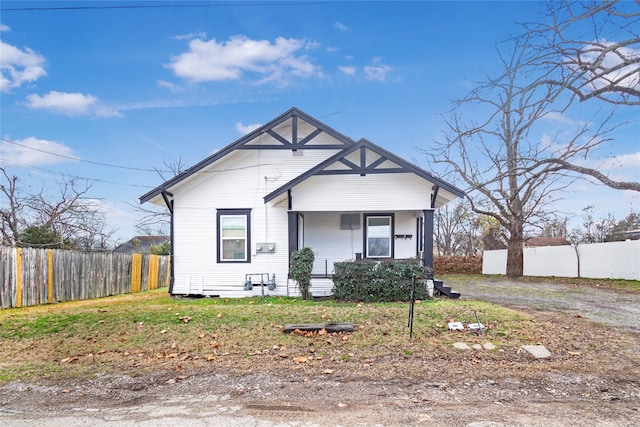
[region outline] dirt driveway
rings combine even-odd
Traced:
[[[461,293],[464,298],[475,299],[492,302],[516,308],[526,308],[542,310],[553,310],[578,315],[597,323],[634,332],[640,334],[640,293],[607,289],[590,286],[580,286],[572,284],[558,284],[523,282],[499,279],[487,279],[468,281],[452,279],[446,280],[446,285]]]
[[[323,363],[300,365],[297,370],[265,370],[259,359],[249,368],[235,369],[231,366],[196,371],[187,369],[180,375],[170,370],[128,376],[99,374],[86,378],[10,382],[0,387],[0,426],[20,426],[69,427],[80,426],[250,426],[254,427],[295,426],[411,426],[433,425],[477,427],[520,426],[640,426],[640,365],[639,294],[584,287],[485,280],[464,284],[451,280],[445,283],[462,292],[464,297],[494,301],[529,311],[546,334],[535,337],[533,344],[553,345],[551,359],[536,360],[514,348],[499,348],[495,351],[442,349],[416,343],[411,349],[422,354],[367,362],[355,361],[329,369]],[[553,342],[554,331],[576,329],[572,342]],[[481,340],[474,334],[452,336],[453,340]],[[586,319],[609,325],[605,327]]]

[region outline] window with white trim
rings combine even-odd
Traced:
[[[393,214],[365,214],[365,258],[393,258]]]
[[[249,252],[250,244],[250,209],[222,209],[217,211],[217,229],[218,233],[217,250],[217,262],[221,263],[226,262],[250,262],[250,256]]]

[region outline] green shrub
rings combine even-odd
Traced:
[[[290,260],[290,271],[289,271],[291,278],[297,281],[301,294],[302,300],[309,300],[311,297],[310,291],[311,275],[313,267],[314,257],[313,251],[309,247],[305,247],[297,251],[292,252]]]
[[[351,301],[378,302],[405,301],[410,300],[414,276],[416,281],[416,299],[426,299],[426,289],[425,280],[422,268],[416,259],[410,260],[387,260],[379,262],[375,261],[361,260],[350,262],[340,262],[334,264],[333,280],[334,284],[333,293],[335,299]]]

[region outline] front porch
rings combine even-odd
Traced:
[[[289,212],[290,251],[309,246],[313,250],[315,258],[312,273],[312,279],[330,279],[334,271],[334,263],[339,262],[366,259],[380,260],[417,258],[424,261],[425,223],[425,212],[416,210],[405,211],[347,212]]]

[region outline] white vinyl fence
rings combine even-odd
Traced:
[[[533,276],[579,277],[636,280],[640,280],[640,240],[586,244],[576,246],[534,247],[524,249],[524,276]],[[506,274],[507,250],[483,251],[483,274]]]

